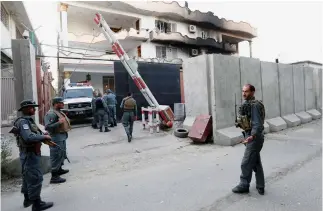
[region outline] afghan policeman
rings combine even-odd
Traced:
[[[115,110],[116,110],[116,105],[117,103],[115,94],[109,89],[105,92],[108,94],[104,96],[104,100],[106,101],[109,111],[109,117],[110,127],[112,127],[117,126]]]
[[[25,100],[20,103],[21,107],[18,111],[22,111],[23,116],[18,118],[14,123],[14,126],[10,132],[16,136],[17,140],[17,144],[19,148],[19,152],[22,170],[22,187],[21,191],[24,195],[24,199],[23,206],[28,207],[33,204],[32,211],[36,211],[45,210],[53,206],[53,202],[46,202],[42,201],[40,195],[42,186],[43,178],[41,166],[41,142],[48,140],[51,140],[51,136],[42,132],[38,127],[34,121],[32,117],[35,113],[35,107],[39,107],[34,101],[30,100]]]
[[[242,161],[241,165],[241,169],[240,184],[231,190],[235,193],[248,193],[250,184],[252,177],[252,171],[256,172],[255,173],[256,179],[256,188],[259,194],[264,195],[265,189],[264,191],[265,185],[264,174],[260,154],[260,152],[263,146],[264,140],[264,128],[265,110],[264,106],[262,102],[255,99],[254,95],[255,91],[255,87],[250,84],[246,84],[243,88],[242,92],[243,94],[244,102],[239,110],[239,116],[237,119],[236,126],[241,128],[243,130],[244,140],[242,143],[244,143],[246,147],[244,155]]]
[[[124,98],[121,103],[120,108],[123,109],[122,123],[124,127],[128,138],[128,142],[131,142],[133,129],[133,124],[136,119],[137,121],[137,107],[135,99],[132,97],[132,93],[128,93],[127,97]]]
[[[92,111],[93,117],[92,124],[92,128],[96,129],[98,128],[97,125],[99,121],[98,119],[98,115],[96,111],[96,103],[95,103],[99,93],[98,93],[94,91],[93,93],[92,104],[91,102],[92,106]]]
[[[104,124],[105,127],[105,131],[104,132],[110,132],[110,129],[109,131],[108,127],[109,111],[105,101],[104,100],[101,93],[100,92],[96,101],[96,113],[98,114],[99,120],[99,124],[100,132],[103,132],[102,128]]]
[[[51,184],[63,183],[67,180],[59,176],[69,172],[69,170],[62,169],[62,165],[64,165],[64,161],[67,157],[66,152],[66,141],[68,137],[68,133],[71,129],[70,122],[67,116],[60,110],[64,108],[63,97],[55,97],[52,101],[53,108],[46,113],[45,118],[45,129],[49,132],[52,137],[52,141],[56,143],[60,147],[50,147],[51,172],[52,176],[50,182]]]

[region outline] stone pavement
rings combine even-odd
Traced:
[[[243,205],[247,211],[245,203],[253,203],[254,198],[260,198],[255,189],[253,179],[250,195],[239,196],[232,194],[231,190],[239,181],[241,159],[243,155],[244,146],[224,147],[213,145],[191,145],[189,139],[177,139],[172,135],[165,133],[151,135],[144,132],[139,132],[140,125],[136,124],[133,143],[127,143],[121,124],[110,133],[100,133],[89,128],[79,128],[71,132],[68,146],[71,163],[65,166],[71,170],[70,174],[64,175],[68,182],[58,185],[49,185],[49,175],[45,175],[42,193],[44,200],[55,201],[55,206],[49,210],[78,210],[82,211],[95,210],[127,211],[131,210],[178,211],[217,210],[234,210],[229,207]],[[262,157],[266,180],[267,192],[263,199],[267,203],[279,203],[269,201],[275,196],[287,197],[281,195],[280,185],[285,184],[284,178],[299,178],[299,170],[314,171],[313,184],[317,184],[316,188],[322,189],[317,180],[322,173],[311,169],[317,167],[321,168],[322,126],[320,119],[302,126],[267,135],[262,153]],[[2,211],[25,210],[22,206],[22,196],[18,191],[2,193]],[[288,204],[299,203],[300,199],[288,197]],[[304,210],[291,208],[286,210]],[[315,194],[321,192],[316,189]],[[315,197],[321,199],[321,195]],[[310,188],[316,187],[311,184]],[[288,193],[292,193],[293,188]],[[302,190],[304,194],[307,190]]]

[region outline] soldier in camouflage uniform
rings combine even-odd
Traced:
[[[237,118],[236,127],[240,127],[243,131],[244,138],[245,138],[243,142],[246,146],[245,152],[242,161],[241,165],[241,169],[240,184],[231,190],[235,193],[248,193],[251,180],[252,176],[252,171],[254,171],[256,176],[256,187],[259,194],[264,195],[265,182],[263,169],[260,154],[264,141],[264,131],[265,109],[263,103],[260,101],[255,99],[254,95],[255,91],[255,87],[251,84],[247,84],[242,88],[243,96],[245,100],[239,110],[239,117]]]
[[[36,211],[45,210],[53,206],[53,202],[43,202],[40,196],[42,185],[43,180],[43,176],[41,166],[41,142],[52,139],[48,134],[42,132],[38,127],[34,121],[32,117],[35,113],[35,107],[39,106],[33,101],[29,100],[25,100],[21,102],[21,108],[17,111],[22,111],[23,116],[18,118],[14,123],[14,126],[9,133],[13,133],[17,139],[17,144],[19,148],[19,154],[21,163],[22,173],[22,186],[21,191],[24,195],[24,200],[23,205],[25,208],[33,205],[31,210]]]
[[[124,127],[128,138],[128,142],[131,142],[133,129],[133,124],[134,122],[137,118],[137,107],[136,102],[132,96],[132,94],[130,93],[128,93],[127,97],[124,98],[121,103],[120,108],[123,109],[122,123]]]
[[[52,101],[53,108],[46,113],[45,118],[45,129],[49,132],[52,137],[52,141],[56,143],[60,148],[56,147],[50,147],[50,157],[52,170],[51,171],[52,175],[50,183],[62,183],[67,180],[62,178],[59,176],[69,172],[69,170],[62,169],[62,165],[64,165],[64,161],[67,157],[66,152],[66,141],[68,137],[68,133],[71,129],[70,122],[67,116],[63,112],[59,111],[64,108],[63,98],[59,97],[55,97]]]

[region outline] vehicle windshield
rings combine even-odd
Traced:
[[[81,89],[74,89],[66,90],[64,93],[64,99],[79,98],[85,97],[92,98],[93,96],[93,92],[92,88],[83,88]]]

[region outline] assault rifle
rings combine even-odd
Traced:
[[[67,151],[63,149],[58,145],[54,142],[50,140],[45,140],[41,142],[52,147],[57,147],[60,149],[58,150],[65,151],[65,152]],[[19,129],[14,125],[9,132],[10,133],[11,133],[15,136],[17,141],[17,145],[18,145],[19,133]],[[67,156],[66,154],[66,158],[69,163],[70,163],[70,161]],[[38,128],[39,131],[43,134],[45,133]]]
[[[237,111],[236,97],[236,93],[235,96],[235,125],[237,129],[239,126],[240,126],[238,122]]]

